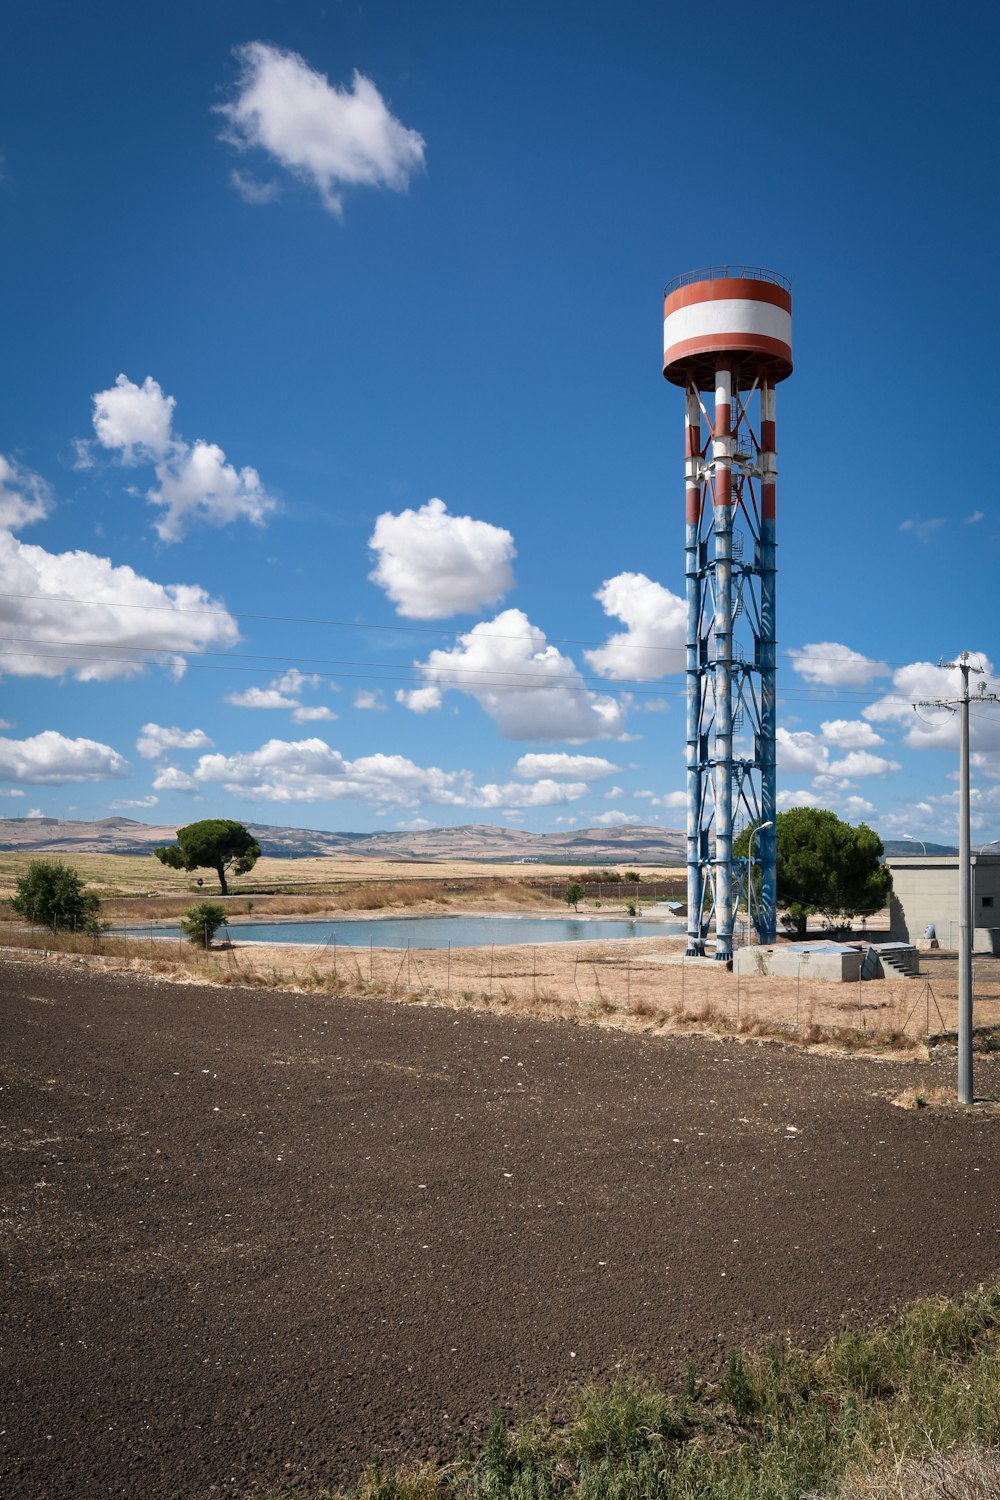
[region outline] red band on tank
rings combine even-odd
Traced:
[[[716,472],[714,495],[714,505],[719,506],[732,506],[731,470],[719,468]]]
[[[688,487],[686,491],[686,523],[691,524],[696,524],[700,521],[701,507],[700,489]]]
[[[786,342],[761,334],[724,333],[702,335],[685,340],[667,347],[664,354],[664,369],[691,355],[720,351],[751,351],[765,354],[782,361],[790,372],[792,367],[791,348]]]
[[[686,306],[718,300],[744,300],[770,303],[791,313],[791,292],[773,283],[741,278],[729,278],[710,281],[701,281],[676,289],[666,297],[664,305],[664,316]]]
[[[761,422],[761,448],[766,451],[775,451],[775,431],[776,425],[774,420],[765,420]]]
[[[686,457],[692,457],[699,456],[701,451],[701,439],[700,428],[696,428],[690,424],[686,424]]]
[[[772,520],[776,519],[776,488],[774,484],[762,485],[761,500],[761,512],[763,519]]]

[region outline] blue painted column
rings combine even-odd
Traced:
[[[715,725],[714,750],[715,851],[714,870],[715,910],[715,959],[727,962],[732,956],[733,922],[732,841],[733,718],[732,707],[732,626],[733,622],[732,555],[733,521],[732,490],[733,439],[731,433],[732,378],[730,369],[721,366],[716,372],[715,413],[713,431],[714,502],[714,659]]]
[[[758,940],[763,944],[774,943],[776,935],[776,843],[775,839],[776,801],[776,469],[775,386],[766,380],[760,389],[761,467],[760,575],[761,629],[759,648],[761,688],[760,742],[758,748],[761,782],[761,822],[772,824],[760,833],[758,846],[761,877],[761,893],[756,925]]]
[[[702,668],[701,625],[704,579],[700,538],[702,497],[701,410],[698,390],[689,387],[686,398],[685,482],[686,486],[686,542],[685,563],[687,618],[686,629],[687,717],[686,749],[688,938],[686,956],[704,956],[704,929],[702,917],[704,902],[704,876],[701,850],[704,793],[701,735],[705,681]]]

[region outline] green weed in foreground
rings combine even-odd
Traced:
[[[699,1382],[689,1366],[680,1390],[672,1394],[636,1377],[618,1377],[606,1386],[583,1386],[568,1399],[558,1419],[544,1417],[512,1427],[498,1414],[477,1452],[464,1448],[449,1465],[396,1469],[371,1466],[356,1486],[340,1491],[281,1490],[259,1500],[572,1500],[800,1500],[823,1496],[862,1500],[891,1495],[915,1500],[995,1493],[992,1489],[953,1487],[947,1457],[927,1466],[925,1455],[957,1450],[956,1464],[994,1465],[994,1457],[982,1452],[1000,1442],[1000,1285],[956,1300],[935,1299],[910,1306],[893,1324],[864,1334],[845,1329],[814,1355],[777,1342],[764,1352],[733,1351],[718,1383]]]

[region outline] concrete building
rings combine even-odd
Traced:
[[[959,942],[959,864],[957,856],[893,856],[885,860],[893,875],[893,891],[890,903],[890,939],[900,942],[913,942],[923,938],[931,923],[942,948],[957,949]],[[973,951],[1000,955],[1000,853],[972,855],[972,897]]]

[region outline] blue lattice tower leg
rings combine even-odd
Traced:
[[[702,734],[704,679],[702,667],[701,632],[704,580],[701,552],[702,475],[701,440],[701,409],[697,389],[689,388],[686,397],[685,483],[686,487],[686,592],[687,614],[686,651],[687,697],[687,865],[688,929],[687,956],[704,956],[704,934],[702,916],[705,892],[702,859],[702,828],[704,809]]]
[[[714,673],[715,719],[714,752],[715,850],[713,873],[716,936],[714,957],[724,962],[732,957],[733,921],[732,833],[733,734],[732,681],[733,584],[732,567],[733,516],[732,497],[732,468],[733,442],[731,432],[732,377],[729,368],[719,367],[716,373],[715,408],[713,431],[714,499]]]
[[[761,617],[759,651],[761,682],[761,708],[759,743],[757,752],[761,781],[761,822],[771,824],[761,830],[759,848],[761,894],[757,917],[757,939],[764,944],[774,943],[776,935],[776,716],[776,454],[775,386],[765,379],[760,388],[760,462],[761,476],[760,579]]]

